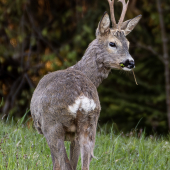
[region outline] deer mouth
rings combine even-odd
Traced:
[[[122,69],[126,71],[131,71],[134,67],[135,69],[135,64],[133,60],[129,61],[130,60],[125,60],[127,61],[122,62],[119,64]]]
[[[121,68],[125,71],[131,71],[132,69],[127,68],[129,67],[123,67],[125,68]]]

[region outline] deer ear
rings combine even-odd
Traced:
[[[98,27],[96,31],[96,36],[100,34],[100,35],[104,34],[109,31],[110,27],[110,21],[109,16],[107,12],[105,12],[99,23]]]
[[[127,35],[132,31],[139,21],[141,19],[142,15],[138,15],[138,16],[130,20],[128,20],[124,22],[123,23],[121,27],[122,28],[120,29],[125,31],[125,37]]]

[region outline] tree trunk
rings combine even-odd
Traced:
[[[165,69],[165,81],[166,97],[167,113],[168,123],[169,131],[170,129],[170,90],[169,73],[169,64],[168,47],[168,40],[166,34],[165,25],[163,16],[162,11],[160,0],[157,0],[157,5],[159,16],[161,31],[162,42],[163,48],[163,58]]]

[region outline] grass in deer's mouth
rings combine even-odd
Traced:
[[[120,65],[123,69],[125,66],[125,65],[121,63]]]

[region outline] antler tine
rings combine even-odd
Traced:
[[[108,1],[110,8],[111,19],[112,23],[112,27],[113,29],[117,28],[116,22],[114,14],[114,0],[108,0]]]
[[[120,19],[118,23],[118,29],[121,29],[121,26],[123,22],[127,9],[129,2],[129,0],[127,2],[127,4],[125,0],[118,0],[118,2],[121,2],[123,6],[122,14],[121,15]]]

